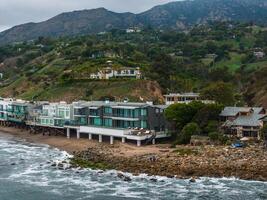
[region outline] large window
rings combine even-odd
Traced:
[[[79,123],[82,125],[86,125],[87,123],[86,117],[82,117],[80,118],[79,119]]]
[[[69,118],[70,116],[70,111],[68,110],[66,110],[66,118]]]
[[[145,108],[141,109],[141,116],[147,116],[147,110],[148,109]]]
[[[146,129],[147,127],[147,121],[142,120],[141,123],[141,128],[142,128]]]
[[[108,127],[112,127],[112,119],[104,119],[104,126]]]
[[[108,107],[104,107],[104,113],[107,114],[112,114],[112,108]]]
[[[60,108],[59,111],[59,117],[60,117],[64,118],[65,116],[65,114],[64,109]]]
[[[102,125],[102,121],[101,118],[96,117],[98,118],[93,118],[93,125],[97,126],[101,126]]]

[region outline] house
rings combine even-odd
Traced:
[[[260,107],[225,107],[223,111],[221,112],[220,117],[221,121],[223,122],[222,127],[222,128],[226,134],[229,134],[234,135],[238,137],[251,137],[260,139],[260,131],[263,126],[263,122],[262,118],[266,116],[266,112],[264,108]]]
[[[126,67],[122,67],[117,69],[115,69],[111,67],[107,67],[105,68],[104,68],[95,73],[91,73],[90,75],[90,79],[94,79],[107,80],[113,78],[130,78],[141,79],[141,72],[139,67],[135,68]]]
[[[215,102],[216,101],[206,100],[201,100],[200,95],[199,93],[195,93],[189,92],[191,93],[171,93],[167,95],[164,95],[165,99],[166,106],[167,105],[169,105],[177,103],[183,103],[187,104],[193,101],[201,101],[202,103],[209,104],[214,104]]]
[[[126,29],[126,33],[140,33],[141,31],[141,29],[137,27],[132,27],[134,28],[130,28]]]
[[[44,104],[41,106],[41,110],[37,120],[37,125],[42,126],[59,128],[63,128],[65,124],[71,121],[73,115],[72,110],[72,104],[68,104],[65,102],[60,102],[58,103],[50,103]]]
[[[126,139],[137,141],[137,145],[140,146],[141,142],[153,138],[154,141],[157,138],[168,137],[168,129],[169,125],[164,116],[164,111],[167,106],[159,106],[146,103],[118,102],[102,101],[94,101],[90,102],[79,102],[73,103],[74,114],[73,117],[74,121],[71,121],[69,125],[64,125],[68,130],[67,136],[70,137],[70,129],[76,129],[77,133],[77,138],[79,138],[81,133],[89,135],[88,136],[91,140],[93,135],[99,136],[99,142],[102,142],[102,137],[105,136],[111,137],[109,142],[113,144],[114,137],[121,138],[124,143]]]
[[[254,58],[255,56],[257,59],[261,59],[265,57],[265,53],[262,48],[254,48],[253,51]]]
[[[257,59],[261,59],[265,57],[265,53],[262,51],[257,51],[253,52],[254,55]]]
[[[28,110],[32,107],[32,104],[29,102],[22,100],[18,99],[18,100],[10,98],[1,98],[0,101],[0,120],[2,121],[6,121],[20,123],[25,123],[27,119],[28,114]]]
[[[7,110],[11,108],[11,104],[13,100],[14,99],[6,98],[1,98],[0,101],[0,120],[3,121],[7,121],[8,119],[8,112]]]
[[[110,137],[110,143],[113,144],[115,137],[121,139],[123,143],[127,140],[136,141],[138,146],[143,142],[155,144],[156,139],[169,137],[169,132],[173,126],[164,118],[164,112],[167,107],[166,105],[154,105],[150,102],[144,103],[129,102],[125,100],[124,102],[96,101],[80,101],[69,104],[65,102],[50,103],[41,101],[39,102],[31,102],[7,98],[6,99],[2,98],[0,101],[0,118],[1,124],[7,125],[14,124],[21,124],[26,126],[33,130],[49,131],[54,130],[60,131],[62,134],[66,129],[67,137],[70,138],[71,132],[76,131],[77,137],[79,140],[81,134],[86,135],[90,139],[94,137],[98,137],[100,143],[103,137]]]

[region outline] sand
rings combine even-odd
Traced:
[[[110,145],[108,139],[106,142],[104,139],[103,143],[99,143],[97,139],[91,140],[87,138],[82,138],[78,139],[73,136],[69,139],[62,135],[55,136],[55,135],[51,136],[39,134],[31,134],[27,131],[11,127],[0,127],[0,131],[2,134],[6,134],[23,139],[29,142],[33,143],[46,144],[52,147],[54,147],[67,152],[73,155],[74,152],[87,150],[89,148],[97,148],[101,147],[106,148],[111,148],[114,156],[118,155],[127,157],[144,155],[149,154],[153,154],[155,153],[160,154],[168,150],[168,145],[164,144],[158,145],[150,145],[141,147],[137,147],[135,143],[123,143],[119,140],[114,140],[114,145]]]

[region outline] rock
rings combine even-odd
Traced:
[[[124,181],[129,182],[132,180],[130,177],[125,175],[121,173],[118,173],[117,176]]]
[[[56,163],[52,163],[51,165],[52,167],[56,167]]]
[[[127,182],[130,182],[132,179],[130,177],[126,176],[125,176],[123,180]]]
[[[151,178],[150,181],[155,182],[159,181],[155,178]]]
[[[63,163],[59,163],[58,166],[58,168],[64,168],[64,164]]]
[[[17,164],[15,163],[11,163],[12,166],[13,164],[13,166]]]
[[[196,180],[193,176],[189,181],[189,182],[194,183],[196,182]]]
[[[124,178],[124,175],[122,173],[119,173],[117,174],[118,178],[122,178],[120,179]]]

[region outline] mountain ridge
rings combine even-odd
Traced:
[[[144,12],[136,14],[129,12],[125,12],[119,13],[108,10],[105,8],[88,9],[62,13],[45,21],[37,23],[28,23],[16,26],[0,33],[0,45],[4,45],[9,43],[18,42],[35,39],[41,36],[48,37],[71,36],[90,34],[94,34],[105,31],[109,31],[112,29],[125,29],[134,26],[142,27],[146,26],[150,26],[154,28],[183,30],[198,24],[208,23],[210,21],[233,21],[250,22],[267,25],[267,0],[253,0],[255,1],[245,0],[187,0],[185,1],[178,1],[156,6]]]

